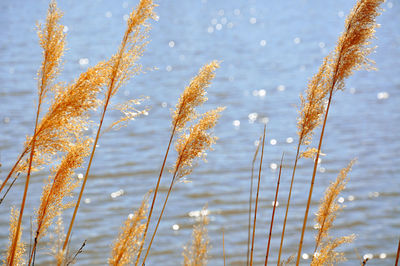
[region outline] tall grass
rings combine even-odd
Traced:
[[[60,20],[62,15],[54,0],[50,2],[45,26],[39,28],[39,38],[43,53],[43,60],[38,73],[38,99],[33,134],[27,138],[22,151],[1,185],[0,192],[9,184],[0,202],[1,203],[16,181],[8,184],[11,177],[17,177],[19,171],[26,176],[20,209],[11,209],[9,244],[3,263],[9,265],[34,265],[40,239],[45,237],[56,217],[60,217],[65,209],[74,207],[66,235],[58,219],[58,235],[55,255],[57,265],[68,265],[75,262],[86,247],[86,240],[72,258],[68,256],[68,247],[76,218],[94,159],[94,155],[101,135],[104,131],[103,123],[110,106],[110,102],[121,86],[134,76],[144,71],[138,61],[144,53],[148,40],[151,19],[155,18],[155,5],[152,0],[141,0],[129,16],[124,34],[118,50],[109,60],[99,63],[85,71],[75,80],[69,83],[56,83],[65,46],[65,36]],[[297,148],[291,173],[291,178],[281,232],[277,264],[289,263],[294,257],[299,265],[319,158],[325,133],[326,124],[334,93],[344,89],[344,81],[356,70],[363,68],[372,69],[371,62],[367,57],[373,50],[369,42],[374,36],[379,8],[384,0],[359,0],[346,20],[345,29],[339,39],[335,50],[324,59],[322,65],[308,84],[306,92],[300,99]],[[225,107],[219,107],[200,114],[196,109],[207,101],[206,90],[215,76],[215,70],[220,67],[217,60],[204,65],[184,90],[172,115],[170,135],[153,193],[146,194],[139,208],[126,219],[111,249],[111,255],[108,261],[110,265],[145,264],[153,245],[170,196],[176,183],[188,177],[192,172],[196,161],[200,158],[205,158],[207,150],[211,150],[218,138],[212,133]],[[336,200],[348,181],[347,175],[353,165],[352,161],[339,174],[336,180],[326,190],[316,217],[318,228],[311,265],[331,265],[345,259],[337,249],[340,245],[353,241],[354,235],[336,238],[331,237],[330,232],[340,206]],[[297,256],[282,260],[285,233],[297,166],[302,156],[314,159],[311,181],[300,237],[298,249],[293,251]],[[266,124],[253,159],[251,168],[247,240],[247,265],[253,265],[255,260],[257,215],[260,211],[260,202],[263,161],[266,136]],[[62,156],[59,165],[54,165],[44,186],[31,231],[32,242],[26,255],[26,245],[21,241],[23,216],[32,171],[42,165],[49,164],[58,156]],[[210,221],[204,214],[199,225],[194,226],[191,243],[183,249],[183,265],[206,265],[209,257],[210,243],[207,227]],[[171,179],[164,200],[157,206],[157,198],[170,150],[173,144],[178,155],[171,168]],[[283,166],[283,154],[275,191],[264,262],[266,266],[273,243],[272,236],[275,217],[281,214],[276,210]],[[84,137],[84,130],[90,122],[90,115],[100,106],[100,118],[94,139]],[[140,113],[132,106],[142,100],[131,100],[121,107],[126,116],[111,125],[130,120]],[[89,157],[81,184],[73,178],[75,169],[84,166],[85,157]],[[261,151],[255,200],[253,180],[255,164],[261,146]],[[311,148],[313,133],[321,125],[317,148]],[[80,186],[78,197],[71,202],[66,202],[66,198],[73,195],[73,190]],[[160,211],[157,222],[151,223],[152,214],[159,207]],[[225,235],[223,230],[223,263],[226,264]],[[48,98],[49,109],[42,115],[42,108]],[[146,239],[149,228],[154,225],[150,240]],[[399,260],[400,241],[395,265]]]

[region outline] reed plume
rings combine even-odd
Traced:
[[[1,190],[15,171],[26,171],[27,167],[27,162],[21,161],[23,157],[31,151],[33,137],[35,137],[35,156],[32,164],[37,168],[44,164],[48,164],[57,153],[67,151],[71,143],[75,142],[76,136],[81,134],[83,130],[89,126],[88,117],[89,111],[94,110],[99,106],[100,102],[97,98],[108,80],[106,78],[109,74],[111,69],[109,61],[105,62],[101,62],[82,73],[77,80],[65,86],[59,85],[54,89],[55,95],[47,112],[40,121],[35,136],[27,137],[23,151],[6,178],[2,185]]]
[[[15,254],[13,260],[14,265],[24,265],[25,263],[23,256],[25,252],[25,245],[21,240],[22,230],[22,226],[17,236],[16,232],[18,220],[19,213],[18,209],[12,208],[11,211],[10,220],[9,239],[9,243],[10,245],[7,251],[6,259],[3,260],[3,264],[6,265],[11,265],[12,259],[11,257],[12,245],[15,241],[17,243],[16,245]]]
[[[211,130],[216,124],[221,112],[226,108],[223,107],[219,107],[201,115],[197,123],[189,127],[188,133],[182,132],[179,138],[176,142],[175,148],[178,154],[177,159],[171,171],[173,175],[164,203],[151,239],[147,249],[146,254],[141,265],[144,265],[152,244],[165,209],[169,196],[176,181],[183,178],[191,173],[193,169],[193,163],[195,159],[200,158],[205,159],[207,149],[211,149],[211,145],[214,144],[217,138],[207,131]]]
[[[320,252],[315,255],[311,263],[311,266],[332,265],[336,265],[341,262],[345,260],[345,259],[342,252],[337,252],[336,249],[337,248],[341,245],[346,243],[350,243],[354,240],[355,236],[353,235],[349,235],[351,236],[338,237],[340,238],[333,239],[329,238],[321,247]]]
[[[342,169],[339,174],[335,181],[328,187],[320,204],[319,210],[316,214],[316,221],[318,225],[318,232],[316,236],[316,243],[315,247],[314,252],[315,253],[319,247],[322,240],[327,237],[334,221],[337,213],[341,208],[337,201],[338,196],[340,192],[344,189],[348,181],[348,177],[347,176],[352,167],[355,162],[354,158],[348,165],[348,166]]]
[[[108,261],[109,265],[126,265],[133,264],[134,259],[137,255],[142,241],[142,236],[145,228],[146,212],[147,214],[149,193],[147,193],[142,202],[140,207],[133,215],[129,215],[125,222],[124,226],[122,227],[118,237],[114,242],[112,250],[111,257]]]
[[[183,266],[202,266],[207,265],[207,261],[208,255],[207,253],[209,248],[209,242],[207,230],[207,226],[209,222],[208,216],[204,215],[201,218],[200,224],[194,226],[192,236],[192,242],[190,247],[186,246],[185,245],[183,255],[184,259]],[[202,210],[206,210],[205,206]]]
[[[358,70],[362,68],[372,69],[371,62],[367,57],[374,49],[370,46],[370,41],[374,36],[375,30],[377,26],[375,19],[380,14],[380,6],[385,0],[359,0],[354,7],[347,18],[345,24],[345,29],[343,33],[339,38],[337,45],[333,53],[327,56],[322,66],[326,65],[326,72],[324,78],[322,79],[323,91],[327,91],[328,98],[323,120],[321,133],[315,159],[309,194],[306,207],[301,235],[298,251],[296,265],[299,265],[304,236],[313,189],[317,169],[318,161],[320,155],[325,128],[333,94],[335,91],[344,89],[344,79],[350,76],[354,70]]]
[[[38,72],[38,103],[36,113],[34,132],[32,140],[32,146],[31,148],[25,185],[24,192],[21,204],[19,216],[15,233],[14,241],[11,248],[10,261],[10,265],[14,265],[14,259],[16,252],[19,233],[27,195],[30,179],[31,170],[35,149],[36,134],[40,115],[41,107],[46,95],[59,71],[59,67],[64,50],[65,40],[62,25],[58,24],[58,22],[62,16],[61,12],[58,10],[55,2],[51,2],[47,14],[46,24],[43,29],[40,25],[38,30],[39,42],[43,49],[43,59],[42,64]]]
[[[74,189],[79,186],[79,182],[74,177],[73,179],[74,170],[80,167],[83,163],[85,158],[89,153],[88,149],[92,141],[91,139],[84,139],[86,140],[81,140],[70,148],[69,152],[65,155],[60,164],[53,172],[43,190],[40,205],[36,213],[36,231],[31,256],[30,254],[29,266],[35,257],[38,241],[45,235],[47,230],[56,216],[60,214],[65,209],[71,207],[71,202],[64,205],[63,201],[66,197],[71,196]]]
[[[195,108],[202,104],[207,100],[206,96],[206,88],[211,84],[211,80],[215,77],[215,70],[220,67],[218,61],[213,61],[201,68],[197,76],[191,80],[190,84],[184,90],[184,91],[180,97],[172,118],[172,128],[170,137],[157,182],[153,196],[151,205],[146,225],[145,231],[144,231],[142,244],[139,250],[135,265],[138,265],[139,260],[142,252],[144,243],[146,238],[149,225],[152,215],[156,198],[158,194],[161,179],[172,142],[176,132],[181,131],[185,128],[186,124],[197,117],[197,113]]]
[[[150,26],[147,21],[150,19],[155,18],[155,14],[153,11],[155,5],[152,0],[141,0],[137,7],[131,13],[127,22],[127,27],[117,53],[110,59],[111,70],[106,78],[108,84],[105,93],[105,97],[103,103],[103,108],[99,124],[87,168],[83,180],[81,188],[74,210],[63,247],[64,252],[66,249],[75,219],[85,187],[90,170],[94,155],[101,131],[105,115],[108,108],[111,97],[115,95],[119,88],[134,75],[140,73],[142,68],[137,62],[144,52],[145,47],[148,42],[147,39]]]

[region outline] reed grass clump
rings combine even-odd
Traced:
[[[33,135],[27,137],[22,151],[0,187],[0,193],[6,187],[10,178],[21,173],[26,175],[20,209],[11,208],[9,246],[2,262],[6,265],[34,265],[39,243],[54,226],[56,235],[52,251],[56,265],[69,265],[75,263],[86,247],[86,239],[77,251],[69,252],[72,231],[88,179],[100,137],[106,130],[102,125],[111,105],[111,100],[128,80],[144,71],[139,61],[145,51],[148,40],[151,20],[156,18],[155,3],[151,0],[141,0],[128,17],[125,31],[116,53],[107,60],[90,67],[75,80],[68,83],[56,82],[61,69],[65,46],[65,34],[60,21],[62,14],[54,0],[50,2],[45,25],[38,27],[39,43],[43,50],[43,59],[38,72],[38,98]],[[373,63],[367,56],[375,49],[370,44],[377,26],[375,19],[380,13],[380,6],[384,0],[359,0],[347,18],[344,31],[340,37],[334,50],[325,58],[317,72],[311,79],[304,94],[300,96],[299,116],[297,122],[298,140],[282,228],[277,264],[285,265],[297,258],[295,264],[299,265],[312,194],[329,111],[334,93],[345,88],[345,80],[357,69],[373,69]],[[203,66],[182,93],[172,113],[170,135],[167,147],[155,185],[154,192],[147,193],[136,211],[128,216],[112,246],[108,265],[145,264],[164,214],[168,200],[176,183],[184,180],[190,176],[198,160],[206,158],[206,152],[212,149],[218,138],[214,134],[214,129],[225,107],[220,107],[201,113],[197,109],[207,102],[207,89],[214,78],[220,62],[215,60]],[[313,255],[310,263],[314,266],[338,264],[346,258],[337,248],[354,240],[354,235],[334,238],[331,233],[334,221],[341,207],[337,202],[338,195],[343,191],[348,181],[348,174],[354,163],[354,159],[338,175],[325,192],[316,216],[318,227]],[[293,251],[294,255],[285,260],[281,259],[288,213],[297,165],[300,158],[313,158],[314,162],[309,192],[298,249]],[[266,130],[265,126],[253,159],[250,182],[247,252],[247,265],[254,265],[255,236],[261,186]],[[39,205],[35,213],[29,250],[26,254],[27,245],[21,241],[23,212],[27,201],[31,173],[47,165],[52,165],[49,176],[44,185]],[[209,258],[210,242],[207,229],[210,219],[203,214],[199,225],[194,226],[191,243],[184,247],[182,264],[190,266],[206,265]],[[146,115],[149,109],[138,110],[136,106],[142,103],[147,97],[140,99],[132,99],[116,107],[125,115],[111,124],[110,128],[120,126],[142,114]],[[273,243],[272,236],[275,217],[279,214],[277,207],[283,164],[282,154],[270,223],[264,263],[267,265]],[[156,201],[171,146],[174,146],[177,155],[170,168],[171,179],[164,199],[158,205]],[[100,117],[94,139],[85,137],[85,131],[92,124],[91,115],[98,110]],[[260,146],[261,151],[255,202],[253,203],[254,169]],[[65,209],[74,207],[67,231],[65,234],[61,216]],[[160,211],[149,240],[146,239],[153,213],[159,207]],[[311,147],[313,136],[320,125],[321,129],[317,147]],[[75,170],[84,167],[84,173],[82,183],[75,178]],[[78,196],[70,201],[66,200],[80,187]],[[226,265],[225,246],[225,236],[223,231],[223,258]],[[0,205],[14,183],[12,182],[0,200]],[[50,107],[43,115],[42,110],[45,103]],[[88,162],[85,167],[85,160],[88,156]]]

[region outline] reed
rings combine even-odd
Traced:
[[[55,217],[61,213],[65,208],[72,207],[71,202],[64,205],[63,201],[66,197],[71,196],[74,189],[79,186],[79,182],[72,177],[74,173],[74,169],[79,168],[83,163],[84,159],[89,153],[89,147],[92,140],[87,138],[86,140],[82,140],[74,145],[63,159],[57,169],[54,170],[43,190],[39,208],[36,213],[36,233],[35,233],[33,246],[28,265],[33,261],[36,253],[36,250],[39,239],[43,237]]]
[[[66,249],[80,203],[90,170],[94,155],[101,131],[104,118],[108,108],[111,97],[115,95],[120,87],[134,75],[141,72],[141,65],[137,64],[138,59],[142,56],[147,42],[148,32],[150,27],[146,21],[155,17],[153,10],[155,6],[152,0],[141,0],[136,9],[132,11],[128,20],[126,30],[118,51],[111,59],[111,70],[109,76],[106,77],[108,83],[103,104],[103,108],[99,124],[93,146],[90,156],[88,165],[84,176],[81,188],[74,210],[72,217],[64,243],[63,248],[63,252]]]
[[[219,63],[217,61],[213,61],[201,68],[198,74],[185,89],[180,98],[176,106],[176,108],[173,114],[172,123],[172,129],[169,141],[155,188],[150,209],[143,236],[143,240],[136,259],[135,265],[138,265],[143,248],[144,243],[146,238],[149,225],[152,215],[156,198],[158,194],[160,182],[162,177],[166,162],[172,142],[176,132],[184,130],[186,124],[197,117],[197,113],[195,108],[203,104],[207,100],[206,96],[206,88],[210,85],[211,81],[215,76],[215,70],[219,67]]]
[[[115,241],[112,249],[111,256],[108,261],[109,265],[127,265],[132,264],[139,251],[142,240],[143,242],[142,236],[144,232],[145,226],[146,215],[148,207],[149,192],[144,198],[139,209],[132,215],[129,215],[125,222],[124,226],[122,227],[118,237]]]
[[[329,95],[326,108],[324,112],[323,119],[322,128],[316,153],[307,204],[305,212],[297,256],[296,266],[300,264],[300,257],[302,249],[305,229],[307,224],[308,216],[318,163],[328,115],[331,104],[333,92],[344,89],[344,80],[351,75],[353,71],[361,68],[372,69],[371,64],[373,62],[366,57],[374,50],[370,46],[370,41],[374,36],[376,25],[375,19],[379,14],[379,8],[384,0],[359,0],[349,15],[346,20],[344,33],[339,38],[337,45],[333,53],[329,55],[324,61],[323,66],[326,65],[323,79],[321,79],[321,88],[325,95]]]
[[[174,166],[171,170],[173,174],[167,194],[163,204],[163,206],[149,244],[144,258],[142,264],[144,266],[147,257],[149,253],[166,206],[169,196],[176,181],[183,178],[191,173],[193,169],[193,163],[196,158],[205,158],[205,151],[211,148],[211,145],[216,142],[217,138],[210,133],[208,131],[214,128],[220,116],[220,113],[226,108],[218,107],[201,115],[197,123],[191,126],[187,129],[188,133],[183,132],[177,141],[175,146],[178,156]]]
[[[250,250],[251,230],[251,226],[252,206],[253,186],[254,172],[255,162],[258,154],[261,143],[262,137],[259,138],[259,139],[255,153],[253,157],[252,164],[250,182],[249,200],[249,204],[248,223],[248,231],[247,250],[247,264],[245,265],[249,265],[250,254]]]
[[[209,222],[207,215],[202,215],[201,220],[199,225],[195,225],[193,229],[192,238],[192,242],[190,247],[186,246],[185,245],[183,255],[184,259],[183,266],[200,266],[207,265],[207,261],[208,255],[207,253],[209,248],[209,242],[207,230],[207,226]],[[205,206],[202,211],[206,210]]]
[[[253,265],[253,256],[255,237],[256,224],[257,214],[258,205],[259,193],[261,177],[262,163],[263,159],[265,142],[266,132],[266,125],[264,125],[263,137],[262,142],[262,146],[260,162],[259,168],[258,179],[256,196],[255,203],[254,215],[253,224],[252,239],[251,243],[250,256],[250,265]]]
[[[271,240],[272,234],[273,224],[274,222],[275,212],[277,204],[279,188],[282,170],[282,166],[284,157],[284,154],[282,154],[282,156],[279,168],[279,172],[276,189],[275,196],[273,204],[273,208],[269,232],[268,237],[267,252],[266,250],[265,266],[266,266],[268,262],[268,258],[269,254]]]
[[[38,72],[38,102],[37,106],[34,130],[31,149],[28,164],[27,174],[25,184],[23,196],[21,204],[20,211],[15,233],[16,237],[14,239],[11,247],[9,264],[14,266],[14,258],[16,253],[18,238],[25,206],[29,186],[33,160],[35,151],[36,134],[41,110],[41,106],[45,99],[48,92],[52,86],[55,79],[58,73],[61,60],[64,50],[65,40],[62,25],[58,24],[58,22],[62,16],[61,12],[58,10],[55,2],[51,2],[49,6],[45,27],[39,26],[38,34],[41,46],[43,49],[43,59],[42,64]]]

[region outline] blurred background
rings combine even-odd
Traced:
[[[141,63],[146,67],[159,69],[133,78],[113,99],[114,104],[145,95],[151,98],[146,104],[151,108],[148,116],[137,119],[124,128],[106,133],[101,137],[72,236],[71,250],[77,250],[86,238],[87,244],[77,261],[78,265],[105,264],[119,229],[126,217],[138,207],[145,193],[155,185],[170,134],[171,112],[184,88],[197,73],[200,67],[214,59],[222,61],[212,85],[208,90],[208,101],[202,109],[206,110],[220,106],[227,107],[215,130],[219,140],[207,157],[208,163],[201,162],[189,178],[192,183],[177,183],[171,196],[146,265],[181,265],[183,246],[190,242],[193,225],[199,221],[200,209],[208,203],[210,222],[208,228],[211,245],[209,265],[222,265],[222,229],[225,229],[225,246],[228,265],[242,265],[246,263],[248,209],[251,163],[264,123],[267,123],[267,135],[261,184],[260,205],[256,234],[255,255],[257,265],[263,263],[280,158],[285,151],[285,157],[269,261],[276,264],[285,207],[297,142],[296,121],[300,95],[326,55],[333,49],[344,25],[344,19],[356,1],[340,0],[257,1],[253,0],[176,0],[158,2],[158,21],[152,22],[151,41]],[[345,207],[336,220],[332,236],[356,234],[356,241],[342,248],[349,260],[341,265],[356,265],[364,255],[372,258],[367,265],[393,265],[400,233],[400,143],[398,139],[400,127],[400,28],[400,3],[389,0],[383,6],[385,10],[378,20],[381,26],[377,31],[376,52],[371,55],[379,71],[355,73],[346,83],[346,89],[336,93],[328,120],[322,152],[326,154],[319,165],[301,264],[309,264],[315,236],[313,216],[325,189],[353,157],[359,160],[349,175],[350,181],[338,200]],[[0,174],[3,179],[21,151],[25,136],[33,133],[35,105],[37,98],[35,77],[42,59],[35,28],[35,22],[44,22],[49,1],[2,0],[0,4],[0,126]],[[64,14],[62,22],[68,35],[63,70],[59,80],[71,81],[88,67],[108,58],[116,51],[125,29],[125,20],[138,1],[72,0],[57,3]],[[302,159],[299,164],[295,182],[285,240],[284,259],[297,251],[312,170],[312,161]],[[0,209],[0,251],[4,254],[7,244],[10,207],[20,204],[24,179],[19,179]],[[43,182],[47,177],[47,170],[33,175],[23,223],[25,232],[23,237],[29,244],[29,219],[38,205]],[[52,261],[45,241],[39,246],[37,264],[46,265]],[[163,199],[170,182],[170,174],[166,171],[159,200]],[[107,119],[108,124],[117,119],[119,114],[111,112]],[[64,222],[69,224],[71,211],[64,212]],[[168,164],[172,165],[177,155],[171,152]],[[157,216],[160,208],[156,208],[153,218]],[[87,134],[95,134],[90,128]]]

